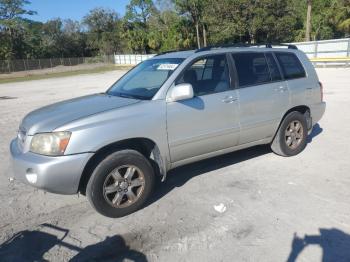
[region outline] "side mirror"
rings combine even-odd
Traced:
[[[188,83],[185,83],[174,86],[170,91],[170,93],[168,97],[167,98],[167,102],[173,102],[190,99],[194,97],[194,94],[192,85]]]

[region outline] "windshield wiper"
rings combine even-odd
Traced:
[[[149,98],[144,96],[130,94],[122,93],[112,93],[114,92],[110,93],[110,95],[118,96],[120,97],[133,99],[142,100],[149,100]]]

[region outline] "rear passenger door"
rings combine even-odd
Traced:
[[[304,105],[308,103],[312,97],[312,91],[314,88],[318,88],[317,81],[311,78],[307,78],[305,70],[302,64],[299,59],[294,53],[288,52],[275,52],[275,55],[278,61],[291,94],[291,102],[293,106]]]
[[[274,56],[272,53],[256,52],[251,52],[241,53],[232,53],[238,81],[238,95],[240,103],[239,116],[241,128],[239,144],[243,144],[273,137],[281,119],[281,117],[287,110],[289,106],[289,92],[286,84],[282,77]]]

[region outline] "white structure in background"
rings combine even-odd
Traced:
[[[297,46],[301,50],[307,54],[310,59],[315,58],[342,58],[350,56],[350,38],[343,38],[345,39],[324,40],[318,41],[302,42],[290,43]]]
[[[156,55],[154,54],[141,55],[137,54],[116,54],[114,55],[115,59],[115,64],[120,65],[136,65],[143,61],[144,61]]]
[[[350,38],[345,38],[341,39],[327,40],[304,42],[290,43],[297,46],[301,50],[306,53],[309,58],[315,66],[350,66]]]

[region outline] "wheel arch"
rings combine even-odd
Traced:
[[[93,171],[100,162],[106,157],[112,153],[118,151],[122,150],[131,149],[137,151],[146,157],[151,163],[155,172],[156,176],[161,176],[164,180],[166,175],[166,171],[163,158],[162,157],[159,148],[155,142],[151,139],[142,137],[137,137],[139,138],[134,138],[122,140],[104,146],[95,152],[95,153],[89,160],[85,166],[80,179],[79,183],[78,192],[85,195],[86,189],[87,184],[90,178]]]
[[[278,125],[275,131],[275,133],[273,137],[271,142],[273,142],[281,125],[286,117],[286,116],[292,112],[300,112],[300,113],[305,115],[307,120],[308,127],[309,131],[312,127],[311,112],[310,107],[309,107],[305,105],[301,105],[290,108],[287,112],[285,112]]]
[[[288,110],[283,116],[278,127],[279,128],[281,124],[287,115],[292,112],[299,112],[304,115],[305,115],[307,121],[308,129],[309,131],[312,127],[311,114],[311,110],[309,106],[303,105],[298,105],[300,106],[296,106]]]

